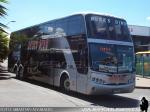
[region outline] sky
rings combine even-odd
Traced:
[[[8,15],[3,18],[0,21],[9,26],[9,31],[11,32],[27,27],[44,22],[54,19],[67,16],[68,15],[78,12],[94,12],[105,13],[124,18],[130,26],[131,25],[150,26],[150,0],[8,0],[9,2],[10,3],[4,6],[8,9],[7,11]],[[15,22],[9,22],[11,21],[17,21]]]

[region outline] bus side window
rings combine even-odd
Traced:
[[[63,36],[66,36],[67,34],[67,20],[65,19],[61,20],[57,20],[56,23],[56,27],[55,25],[56,29],[56,33],[58,34],[58,33]]]
[[[68,23],[67,26],[67,35],[69,36],[74,35],[85,34],[85,30],[83,17],[81,16],[78,16],[74,17],[70,17],[67,22]]]
[[[52,56],[51,57],[52,67],[55,68],[60,68],[65,69],[67,66],[66,61],[64,55],[62,51],[59,52],[51,53]]]

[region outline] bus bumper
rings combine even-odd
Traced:
[[[91,83],[93,84],[91,84],[87,86],[87,95],[96,95],[107,94],[111,94],[126,93],[130,93],[134,90],[135,86],[135,83],[132,83],[124,85],[102,85]]]

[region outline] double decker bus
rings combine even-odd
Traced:
[[[15,45],[10,43],[11,52],[9,56],[8,65],[10,71],[13,71],[17,62],[22,65],[16,72],[20,79],[26,78],[30,78],[36,80],[68,90],[74,91],[88,95],[110,94],[121,93],[128,93],[133,91],[135,86],[135,72],[134,51],[133,44],[128,28],[126,21],[124,19],[108,15],[101,14],[97,13],[80,13],[53,20],[40,24],[17,31],[11,34],[11,41],[17,38],[26,38],[24,42],[20,42],[14,41]]]

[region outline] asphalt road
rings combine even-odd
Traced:
[[[89,96],[87,96],[73,92],[68,93],[66,94],[59,90],[59,88],[54,87],[35,81],[30,80],[28,81],[21,81],[14,78],[10,78],[10,73],[6,73],[2,74],[1,72],[0,79],[0,107],[90,107],[97,106],[95,107],[114,108],[119,108],[121,109],[126,108],[130,108],[139,109],[139,103],[140,99],[144,96],[150,101],[150,90],[148,89],[135,89],[133,93],[122,94],[110,95]]]

